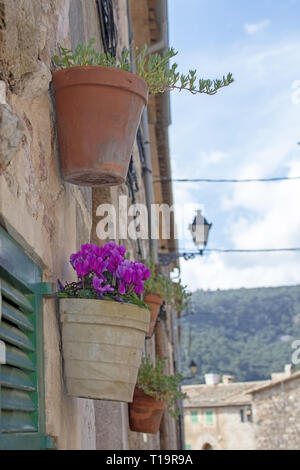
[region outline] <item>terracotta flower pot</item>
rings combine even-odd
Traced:
[[[140,365],[146,332],[148,331],[150,314],[148,310],[131,304],[122,304],[118,302],[89,299],[59,299],[62,324],[62,337],[64,364],[64,371],[68,394],[76,397],[80,397],[127,402],[132,402],[138,371]]]
[[[160,424],[163,414],[165,407],[165,401],[159,401],[154,398],[150,396],[145,394],[140,388],[135,387],[134,391],[133,402],[129,404],[129,419],[130,429],[133,431],[154,434],[158,432]]]
[[[76,66],[53,72],[53,85],[55,97],[57,127],[62,174],[65,180],[74,184],[90,186],[111,186],[123,183],[126,178],[132,149],[140,121],[142,110],[147,103],[148,95],[148,86],[142,78],[134,74],[114,68],[98,66]]]
[[[153,334],[154,328],[156,323],[157,317],[159,313],[160,307],[162,303],[162,299],[160,295],[154,294],[146,294],[144,301],[150,308],[150,323],[149,330],[146,336],[146,338],[150,338]]]

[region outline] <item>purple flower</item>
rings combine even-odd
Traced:
[[[96,276],[94,276],[93,279],[92,284],[95,291],[102,294],[106,292],[113,291],[114,289],[108,284],[104,284],[103,286],[103,279],[101,279]]]
[[[118,248],[119,252],[122,257],[124,257],[126,251],[126,247],[122,245],[121,244]]]
[[[128,260],[124,260],[122,264],[117,268],[116,272],[116,276],[119,281],[119,293],[123,295],[128,291],[134,290],[135,293],[139,295],[143,292],[144,286],[142,281],[146,279],[150,276],[150,272],[145,265],[136,261],[132,262]]]
[[[63,291],[65,287],[61,282],[59,279],[57,280],[58,286],[60,291]]]
[[[99,256],[98,258],[96,255],[88,255],[87,260],[90,266],[90,270],[99,276],[105,279],[103,273],[107,268],[108,263],[107,260],[103,260],[103,258]]]
[[[121,280],[119,284],[119,286],[118,290],[121,295],[124,295],[126,292],[126,286],[125,282]]]
[[[143,282],[141,280],[139,283],[134,286],[134,292],[138,295],[139,295],[143,292],[144,288]]]
[[[116,295],[114,296],[114,300],[115,300],[119,302],[124,303],[124,299]]]
[[[132,266],[133,263],[127,260],[124,260],[122,264],[118,266],[118,267],[116,271],[116,276],[123,281],[128,284],[129,284],[133,281],[132,280],[134,273]]]
[[[84,261],[78,260],[75,265],[75,269],[77,273],[78,277],[82,277],[89,273],[90,271],[90,265],[88,261],[86,260]]]
[[[117,246],[115,242],[111,241],[102,246],[98,246],[94,244],[88,244],[81,245],[80,250],[76,253],[71,254],[70,258],[70,262],[77,274],[78,278],[85,278],[81,280],[87,283],[102,297],[104,293],[115,291],[122,295],[133,292],[139,295],[143,292],[144,286],[143,281],[150,276],[150,272],[145,265],[137,261],[134,262],[124,259],[126,249],[125,245]],[[112,279],[113,286],[109,284],[108,279]]]

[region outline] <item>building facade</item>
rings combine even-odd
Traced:
[[[85,243],[103,244],[106,240],[98,240],[97,228],[100,218],[96,212],[100,204],[112,203],[118,212],[119,196],[127,196],[128,204],[137,203],[148,204],[173,201],[171,184],[156,184],[154,192],[152,177],[152,166],[157,176],[170,176],[170,159],[168,143],[169,106],[168,97],[150,97],[148,110],[144,113],[134,146],[126,184],[113,187],[84,187],[66,183],[61,176],[52,83],[52,56],[57,53],[57,44],[74,49],[78,43],[86,43],[94,37],[97,49],[119,56],[124,46],[128,47],[145,42],[160,51],[166,47],[166,34],[167,14],[166,1],[142,0],[138,2],[121,0],[46,0],[42,2],[37,0],[0,0],[0,272],[2,299],[2,315],[0,325],[0,401],[1,407],[0,449],[43,449],[51,447],[61,449],[180,449],[180,435],[177,424],[166,412],[159,432],[155,435],[143,435],[129,431],[127,403],[75,398],[67,394],[64,375],[61,339],[61,327],[57,299],[50,293],[55,291],[58,279],[63,282],[75,280],[74,273],[69,263],[70,254],[76,252]],[[175,314],[168,309],[166,320],[159,323],[155,335],[145,342],[144,351],[154,358],[158,354],[168,356],[167,373],[176,371],[177,364]],[[167,252],[176,250],[175,240],[161,241],[155,244],[148,240],[120,239],[117,232],[116,242],[124,244],[132,259],[146,259],[151,253],[157,256],[159,247]],[[14,306],[16,317],[9,317],[4,311],[6,301]],[[23,308],[27,309],[33,320],[29,324],[22,314]]]
[[[283,376],[278,380],[274,380],[264,386],[257,388],[251,392],[255,422],[255,441],[257,450],[300,450],[300,409],[299,405],[300,397],[300,372],[296,372],[292,374]]]
[[[299,415],[300,372],[293,372],[292,366],[286,365],[285,371],[271,374],[271,380],[252,382],[233,383],[233,382],[220,383],[184,386],[183,390],[188,394],[184,402],[185,443],[187,449],[198,450],[298,450],[300,446],[300,413]]]
[[[197,450],[255,450],[255,429],[253,421],[252,399],[249,391],[263,382],[246,382],[244,383],[218,383],[214,385],[194,385],[182,387],[187,396],[184,402],[184,411],[185,443],[186,449]]]

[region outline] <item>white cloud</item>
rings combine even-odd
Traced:
[[[298,215],[299,211],[300,189],[299,180],[288,182],[284,181],[277,183],[254,183],[250,186],[243,184],[237,187],[232,194],[231,209],[233,213],[238,207],[242,207],[245,214],[251,211],[255,215],[250,218],[240,216],[224,229],[231,240],[231,247],[236,249],[279,248],[300,247],[300,219]],[[232,288],[300,284],[300,273],[299,269],[300,257],[300,252],[274,252],[272,253],[212,253],[189,261],[181,260],[182,279],[192,291],[198,288],[207,289],[227,289]],[[288,176],[300,176],[300,161],[291,161],[289,167]]]
[[[215,164],[219,163],[224,159],[226,158],[227,154],[224,152],[217,150],[212,150],[208,152],[202,152],[201,157],[200,155],[201,163],[204,164]]]
[[[190,292],[197,289],[231,289],[244,287],[248,288],[259,287],[267,287],[285,285],[295,285],[300,283],[299,267],[300,259],[300,254],[291,254],[287,253],[269,254],[263,257],[259,254],[225,254],[214,253],[186,261],[181,259],[181,277],[183,284],[187,285]]]
[[[295,58],[300,45],[300,40],[293,38],[275,41],[266,46],[243,44],[235,45],[230,55],[222,57],[218,62],[208,56],[203,59],[209,75],[219,71],[232,70],[236,79],[235,84],[214,97],[199,97],[199,105],[191,106],[188,95],[184,100],[182,95],[174,96],[173,128],[172,132],[174,148],[171,158],[176,158],[177,164],[173,169],[177,177],[242,178],[255,178],[287,175],[300,176],[299,119],[299,108],[292,94],[298,92],[298,81],[300,77],[300,67]],[[174,188],[175,201],[199,203],[210,202],[209,220],[214,224],[208,248],[275,248],[300,246],[300,215],[298,207],[300,198],[299,180],[289,182],[212,185],[177,184]],[[191,290],[198,288],[209,289],[288,285],[300,283],[300,253],[279,253],[241,254],[223,254],[215,253],[187,261],[181,259],[182,278]],[[189,124],[185,118],[189,114]],[[186,239],[190,238],[187,232]]]
[[[292,91],[291,95],[291,99],[292,103],[296,105],[300,104],[300,80],[294,80],[291,86]]]
[[[245,211],[255,211],[256,216],[256,220],[253,224],[253,218],[250,220],[238,220],[232,230],[232,238],[235,247],[240,248],[244,247],[255,248],[269,248],[296,247],[300,246],[300,224],[299,209],[300,191],[299,180],[285,181],[274,183],[258,183],[253,187],[252,183],[251,197],[245,198],[242,188],[238,188],[234,193],[232,203],[236,207],[242,206]],[[289,163],[288,176],[300,176],[300,161],[293,161]]]
[[[247,34],[253,35],[269,26],[270,22],[269,18],[260,22],[249,24],[245,24],[244,26],[244,30],[245,30]]]

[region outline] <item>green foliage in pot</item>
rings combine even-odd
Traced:
[[[188,292],[187,290],[187,286],[182,284],[180,279],[179,278],[178,282],[173,282],[172,291],[170,302],[173,307],[176,311],[179,314],[188,307],[189,304],[191,299],[192,293]]]
[[[180,409],[175,408],[177,400],[187,397],[180,389],[179,386],[180,382],[184,377],[180,374],[176,374],[172,376],[165,375],[163,371],[165,363],[167,358],[160,360],[156,357],[155,365],[151,364],[150,358],[147,356],[142,359],[138,374],[136,386],[146,394],[160,401],[165,401],[168,409],[171,415],[172,416],[177,419],[179,415]]]
[[[124,48],[119,61],[108,53],[99,53],[93,46],[96,40],[92,38],[87,45],[79,44],[74,52],[58,44],[58,55],[53,56],[52,60],[55,66],[61,68],[67,68],[75,66],[88,66],[92,65],[108,67],[113,67],[127,71],[135,70],[135,74],[143,78],[148,84],[150,93],[162,93],[172,89],[187,90],[193,94],[200,93],[211,95],[215,94],[218,90],[231,84],[234,80],[231,72],[219,79],[212,80],[208,79],[197,79],[197,70],[189,70],[188,74],[182,74],[176,70],[178,66],[175,62],[169,68],[169,61],[178,53],[171,47],[161,54],[156,53],[152,54],[147,54],[147,45],[136,51],[135,57],[131,59],[129,50]]]
[[[150,271],[151,275],[149,278],[144,281],[144,294],[155,294],[160,296],[164,299],[166,299],[171,291],[172,287],[170,279],[168,279],[162,274],[157,272],[157,269],[153,258],[149,258],[151,259],[146,260],[145,264]]]
[[[144,263],[150,271],[151,275],[149,278],[144,281],[144,294],[156,294],[161,296],[164,301],[175,309],[177,313],[180,313],[188,307],[190,300],[192,294],[187,291],[187,286],[182,284],[181,279],[175,282],[170,279],[166,277],[162,274],[157,272],[154,260],[151,258]]]

